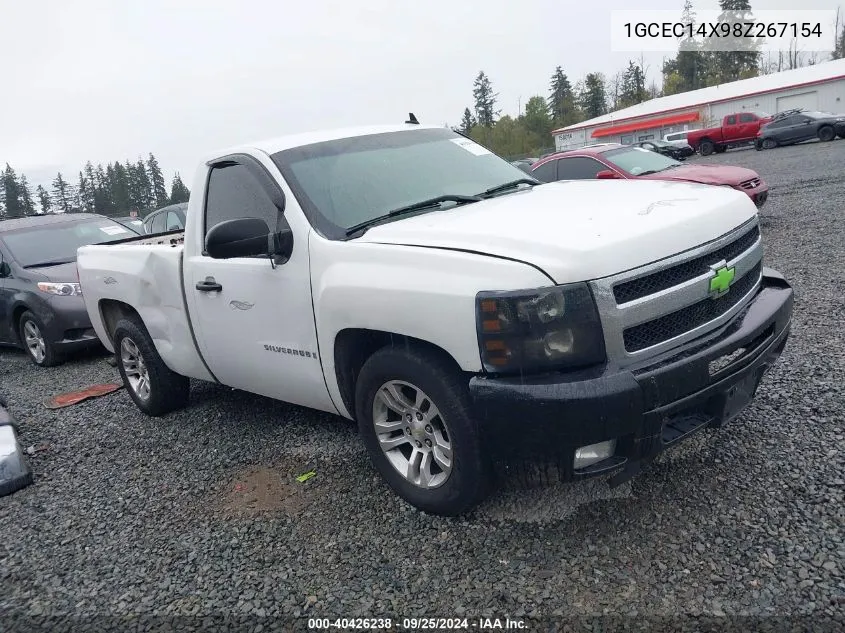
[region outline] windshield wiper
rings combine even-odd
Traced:
[[[482,197],[476,196],[451,194],[447,194],[428,199],[392,210],[385,214],[370,219],[355,225],[345,230],[348,237],[357,232],[389,219],[432,207],[438,207],[444,202],[453,202],[457,205],[481,201]]]
[[[529,178],[520,178],[488,189],[477,195],[484,197],[492,195],[504,191],[517,188],[521,184],[537,185],[541,184],[538,180]]]
[[[36,268],[41,267],[47,267],[60,265],[70,263],[74,261],[74,259],[68,259],[64,260],[59,260],[42,262],[23,266],[24,269]]]

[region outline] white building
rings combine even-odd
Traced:
[[[819,110],[840,113],[845,112],[845,58],[796,69],[747,79],[654,99],[583,122],[553,131],[557,152],[599,142],[629,143],[652,139],[659,139],[670,133],[719,125],[725,115],[746,111],[762,112],[772,114],[789,109]]]

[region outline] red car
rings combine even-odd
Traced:
[[[768,196],[768,185],[755,171],[741,167],[721,165],[700,165],[684,163],[643,148],[607,143],[550,155],[533,164],[531,168],[531,175],[544,183],[560,180],[593,179],[650,179],[693,182],[703,184],[728,186],[746,193],[759,209],[763,206]]]

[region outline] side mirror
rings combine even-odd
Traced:
[[[222,222],[216,225],[208,232],[205,242],[205,249],[208,255],[215,259],[226,259],[242,257],[254,257],[265,256],[272,257],[275,263],[282,263],[288,259],[292,251],[293,241],[292,231],[286,227],[275,233],[271,233],[265,221],[258,218],[239,218]]]
[[[618,179],[619,177],[614,171],[610,170],[602,170],[597,173],[596,178],[599,179]]]

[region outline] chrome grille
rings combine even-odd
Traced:
[[[672,287],[706,273],[710,270],[710,266],[723,260],[730,261],[748,249],[758,240],[760,235],[758,226],[754,225],[751,229],[727,245],[701,256],[660,271],[616,285],[613,289],[615,300],[620,304],[626,303]]]
[[[740,183],[740,187],[744,189],[752,189],[758,187],[760,184],[760,178],[753,178]]]
[[[624,273],[593,281],[591,285],[598,307],[604,333],[609,362],[619,366],[629,365],[671,349],[701,336],[725,323],[745,306],[760,285],[763,249],[757,217],[744,225],[704,245]],[[714,299],[710,292],[710,282],[714,275],[714,266],[726,264],[735,270],[734,281],[726,294]]]
[[[706,298],[699,302],[651,321],[626,329],[623,334],[625,349],[630,352],[636,352],[674,338],[709,322],[717,318],[739,303],[756,285],[761,276],[762,264],[758,264],[732,285],[728,294],[716,299]]]

